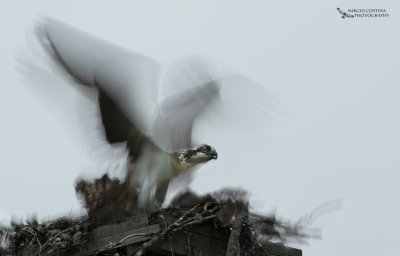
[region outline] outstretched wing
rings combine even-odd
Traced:
[[[116,110],[121,112],[122,115],[143,134],[148,134],[152,125],[154,115],[157,108],[158,84],[161,71],[161,67],[158,62],[148,57],[119,47],[53,19],[47,19],[37,28],[39,40],[44,47],[65,70],[75,79],[82,84],[89,86],[97,86],[104,97],[103,106],[113,104],[111,112]],[[102,101],[100,97],[100,105]]]
[[[171,152],[192,147],[192,130],[194,121],[210,104],[214,100],[219,96],[219,80],[212,80],[202,84],[185,90],[179,93],[170,96],[161,103],[159,115],[154,124],[152,132],[152,136],[160,147],[166,151]]]

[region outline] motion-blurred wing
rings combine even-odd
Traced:
[[[136,160],[143,151],[143,147],[147,142],[152,144],[148,137],[139,130],[132,123],[120,110],[118,106],[104,93],[100,89],[99,93],[98,98],[99,107],[101,115],[101,121],[103,125],[104,129],[105,136],[108,142],[111,143],[125,142],[128,149],[131,160]]]
[[[220,88],[218,80],[213,80],[204,84],[191,88],[185,90],[169,97],[162,102],[160,106],[160,113],[154,124],[152,135],[159,146],[164,150],[170,152],[192,147],[192,129],[194,121],[205,108],[210,105],[211,102],[218,97],[219,89]]]
[[[121,48],[53,19],[47,19],[38,27],[38,36],[40,41],[44,47],[54,58],[58,63],[62,65],[71,76],[81,83],[90,86],[98,86],[101,93],[117,107],[127,119],[141,132],[145,134],[149,133],[157,105],[158,86],[161,69],[159,63],[152,59],[134,52]]]

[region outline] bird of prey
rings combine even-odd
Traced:
[[[47,18],[44,22],[40,23],[37,28],[37,35],[40,43],[53,60],[53,64],[60,66],[62,70],[80,84],[98,89],[98,102],[106,138],[109,143],[126,142],[130,160],[126,178],[128,182],[138,195],[138,203],[141,208],[148,209],[160,206],[164,199],[170,180],[176,176],[200,164],[217,158],[218,154],[212,146],[205,144],[193,145],[192,138],[192,128],[195,120],[214,100],[218,98],[221,80],[212,78],[206,75],[201,79],[193,82],[187,89],[171,95],[162,101],[158,99],[162,68],[159,62],[149,57],[120,47],[51,18]],[[195,68],[190,72],[196,72]]]
[[[354,15],[352,15],[342,11],[340,8],[337,8],[338,12],[341,14],[343,19],[347,18],[345,17],[350,18],[354,18]]]

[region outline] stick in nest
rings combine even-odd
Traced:
[[[121,244],[127,240],[134,237],[141,236],[148,236],[155,235],[155,233],[133,233],[135,234],[131,234],[127,236],[126,236],[119,241],[115,243],[110,243],[110,245],[108,247],[100,249],[99,250],[95,252],[95,256],[96,255],[104,251],[112,249],[117,246]]]
[[[22,229],[28,232],[33,235],[36,240],[38,244],[39,248],[38,252],[35,254],[38,255],[40,256],[42,250],[42,246],[38,238],[35,233],[29,230],[29,229],[24,228]]]
[[[62,231],[61,231],[51,238],[47,240],[47,241],[43,246],[43,247],[40,248],[44,250],[45,250],[49,244],[49,242],[53,240],[59,236],[61,234],[67,231],[70,231],[71,229],[72,228],[68,228],[66,229]],[[41,251],[39,251],[39,252],[34,255],[36,256],[40,255]]]
[[[148,242],[143,243],[134,256],[139,256],[144,255],[146,251],[156,243],[161,241],[171,233],[178,231],[188,226],[202,223],[209,220],[217,217],[215,213],[221,209],[217,206],[209,210],[205,210],[200,214],[194,214],[196,213],[200,205],[196,205],[186,212],[176,221],[169,226],[157,235],[152,237]],[[189,218],[187,216],[193,215],[195,215]]]

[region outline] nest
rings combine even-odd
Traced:
[[[157,232],[132,234],[97,250],[91,254],[101,255],[107,253],[113,252],[122,254],[120,245],[133,236],[141,236],[145,239],[137,248],[135,255],[146,255],[147,251],[161,242],[172,234],[182,230],[200,225],[206,225],[217,232],[219,237],[226,237],[227,242],[226,255],[254,255],[257,249],[263,249],[263,243],[274,241],[283,242],[290,238],[295,238],[299,241],[304,241],[311,237],[317,237],[316,232],[305,231],[300,222],[291,225],[285,224],[274,216],[261,216],[250,213],[247,193],[241,190],[233,189],[227,189],[203,196],[199,196],[190,191],[180,194],[171,202],[170,207],[154,211],[148,214],[148,225],[157,224],[162,228]],[[31,255],[43,255],[64,252],[74,248],[84,250],[89,238],[90,232],[98,226],[123,222],[141,211],[133,207],[135,198],[126,196],[126,186],[122,183],[112,180],[106,175],[92,183],[78,182],[76,189],[88,212],[87,216],[76,218],[62,218],[52,221],[39,224],[36,220],[23,224],[12,223],[11,228],[2,228],[0,234],[0,241],[4,240],[5,247],[0,250],[0,254],[13,255],[22,250],[36,252]]]
[[[20,224],[12,223],[10,228],[2,228],[0,234],[4,241],[6,247],[2,249],[3,253],[16,254],[20,249],[27,248],[33,251],[42,252],[42,251],[50,254],[56,251],[68,249],[68,248],[82,246],[87,242],[87,236],[91,224],[90,219],[84,217],[80,218],[63,218],[39,224],[35,219],[26,224]]]

